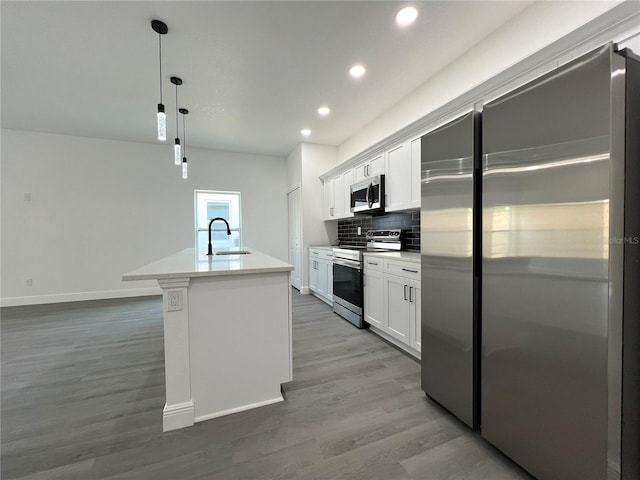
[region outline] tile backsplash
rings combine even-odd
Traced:
[[[420,209],[399,212],[376,214],[369,215],[359,214],[351,218],[338,221],[338,238],[341,245],[366,245],[366,240],[365,235],[367,230],[394,229],[402,229],[403,248],[407,250],[420,251]],[[361,226],[361,235],[357,235],[357,228]]]

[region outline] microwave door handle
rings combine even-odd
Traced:
[[[367,205],[370,205],[369,200],[369,187],[367,187],[366,192],[366,196],[365,201]]]
[[[374,202],[373,195],[373,184],[370,184],[367,189],[367,199],[369,208],[372,208]],[[371,194],[368,193],[371,191]]]

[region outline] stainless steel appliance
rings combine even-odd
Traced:
[[[479,113],[472,112],[423,136],[421,140],[421,253],[422,273],[421,286],[422,388],[427,395],[438,402],[472,428],[478,421],[478,340],[476,320],[479,304],[476,294],[478,287],[478,242],[479,230],[474,223],[474,214],[479,187],[474,187],[474,173],[479,163]]]
[[[356,213],[367,213],[384,211],[385,189],[384,175],[380,175],[370,178],[358,183],[351,185],[350,190],[350,211]]]
[[[401,230],[397,229],[390,230],[373,230],[366,232],[367,246],[342,246],[333,248],[333,311],[359,328],[366,328],[370,325],[363,320],[363,283],[362,268],[364,251],[396,251],[401,249]]]
[[[333,311],[347,320],[359,328],[363,328],[367,325],[363,320],[363,289],[362,266],[362,251],[366,247],[342,247],[344,248],[333,248]]]
[[[640,478],[639,411],[640,259],[640,63],[626,52],[616,53],[611,44],[574,61],[486,105],[483,112],[483,213],[481,417],[482,435],[539,479],[592,480],[615,479],[632,480]]]

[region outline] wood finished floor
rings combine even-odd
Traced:
[[[161,417],[164,400],[162,301],[157,297],[1,309],[2,351],[1,479],[154,479],[200,479],[251,480],[255,479],[346,480],[505,480],[532,479],[516,466],[426,397],[420,389],[420,365],[391,347],[369,332],[358,330],[332,313],[329,307],[312,296],[294,294],[294,380],[285,386],[287,401],[198,424],[193,427],[163,434]]]

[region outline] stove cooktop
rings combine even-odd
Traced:
[[[351,250],[366,250],[367,248],[366,246],[352,245],[341,245],[335,248],[337,248]]]

